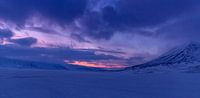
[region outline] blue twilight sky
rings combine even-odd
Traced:
[[[53,62],[66,63],[80,62],[83,66],[85,64],[92,65],[97,65],[97,67],[102,65],[109,66],[128,66],[138,64],[152,59],[175,46],[190,41],[198,41],[200,37],[200,0],[0,0],[0,41],[2,52],[3,50],[1,57],[13,58],[18,59],[28,57],[28,60],[43,60],[40,58],[45,58],[52,59]]]

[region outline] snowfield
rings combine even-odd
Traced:
[[[169,73],[139,74],[135,74],[130,71],[122,72],[86,72],[72,71],[56,70],[52,71],[46,70],[40,70],[8,69],[0,69],[0,98],[199,98],[200,94],[200,74],[190,73]]]

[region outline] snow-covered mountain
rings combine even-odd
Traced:
[[[144,64],[139,65],[131,67],[134,71],[141,72],[158,72],[169,71],[173,71],[178,72],[176,71],[191,72],[200,72],[200,43],[198,42],[191,42],[186,44],[185,44],[181,46],[177,47],[162,55],[156,59],[151,61]]]

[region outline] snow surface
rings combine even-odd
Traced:
[[[51,71],[47,70],[40,70],[8,69],[0,69],[0,98],[199,98],[200,94],[200,74],[179,73],[157,74],[134,74],[130,71],[124,72],[80,72],[76,71],[52,70]]]

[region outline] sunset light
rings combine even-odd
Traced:
[[[200,0],[0,0],[0,98],[200,98],[200,34]]]
[[[124,68],[126,67],[122,65],[112,64],[110,65],[105,63],[99,62],[94,62],[80,61],[75,61],[67,64],[70,64],[82,66],[89,67],[102,68],[115,69],[120,68]]]

